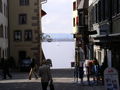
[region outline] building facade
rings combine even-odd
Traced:
[[[90,4],[89,9],[89,29],[90,31],[95,30],[97,31],[97,34],[93,36],[91,36],[91,40],[93,43],[94,50],[93,51],[94,55],[98,60],[100,64],[107,62],[108,66],[112,66],[112,67],[116,68],[119,73],[119,77],[120,75],[120,46],[119,48],[120,42],[120,29],[119,31],[120,27],[120,0],[92,0],[94,1]],[[108,57],[107,59],[105,58],[107,55],[108,53],[108,49],[111,53],[111,56],[110,56],[112,60],[113,61],[109,61]]]
[[[77,66],[78,66],[82,65],[79,63],[83,63],[85,60],[86,58],[87,60],[87,46],[88,38],[88,34],[86,34],[88,30],[88,0],[74,0],[73,3],[73,24],[74,38],[76,39],[76,43],[75,50],[76,51],[75,54],[75,61]]]
[[[0,58],[7,58],[8,56],[8,5],[7,0],[0,0]]]
[[[42,58],[42,54],[41,43],[40,35],[42,35],[41,26],[41,10],[42,12],[41,5],[41,0],[9,0],[9,25],[10,33],[9,31],[10,37],[10,56],[14,57],[14,58],[18,67],[22,60],[29,57],[30,58],[35,58],[38,62],[39,63]]]

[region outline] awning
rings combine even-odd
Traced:
[[[120,38],[120,33],[118,33],[114,34],[104,35],[99,35],[93,38],[96,40],[107,38],[113,39],[116,38],[114,39]]]
[[[41,10],[41,17],[45,16],[47,13],[43,10]]]
[[[90,0],[81,0],[78,7],[79,10],[83,9],[88,8],[88,1]]]
[[[100,35],[96,37],[94,37],[94,41],[97,42],[95,41],[100,40],[100,41],[96,43],[103,43],[101,44],[111,42],[113,43],[120,42],[120,33],[116,33],[118,34],[114,34],[104,35]]]

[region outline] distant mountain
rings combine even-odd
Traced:
[[[74,41],[73,34],[65,33],[44,33],[43,36],[43,42],[48,41],[48,42],[51,41],[49,42],[54,41]]]

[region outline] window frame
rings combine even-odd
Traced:
[[[77,7],[76,5],[76,1],[74,1],[73,4],[73,11],[75,11]]]
[[[24,6],[29,5],[29,0],[19,0],[19,4],[20,6]]]
[[[0,26],[0,38],[4,38],[4,28],[2,24]]]
[[[15,41],[22,41],[22,31],[20,30],[15,30],[14,33],[14,38],[13,36],[14,40]],[[16,39],[16,37],[17,33],[18,35]]]
[[[27,41],[32,41],[33,39],[33,33],[31,29],[27,29],[29,30],[24,30],[24,40]],[[30,36],[30,34],[31,34],[31,35]]]
[[[19,14],[18,18],[19,16],[19,24],[22,25],[27,24],[27,14],[23,13]],[[24,21],[23,22],[23,20],[24,20]]]

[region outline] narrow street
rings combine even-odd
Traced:
[[[55,87],[55,90],[105,90],[104,87],[104,86],[98,85],[94,85],[88,86],[86,83],[85,85],[86,79],[85,77],[84,80],[84,85],[82,85],[78,82],[79,83],[74,82],[73,74],[73,70],[69,69],[61,69],[59,70],[52,70],[53,75],[53,79]],[[33,76],[32,80],[28,80],[28,73],[13,73],[13,79],[9,80],[11,79],[4,80],[0,79],[0,90],[42,90],[41,87],[40,78],[37,80],[36,81],[34,77]]]

